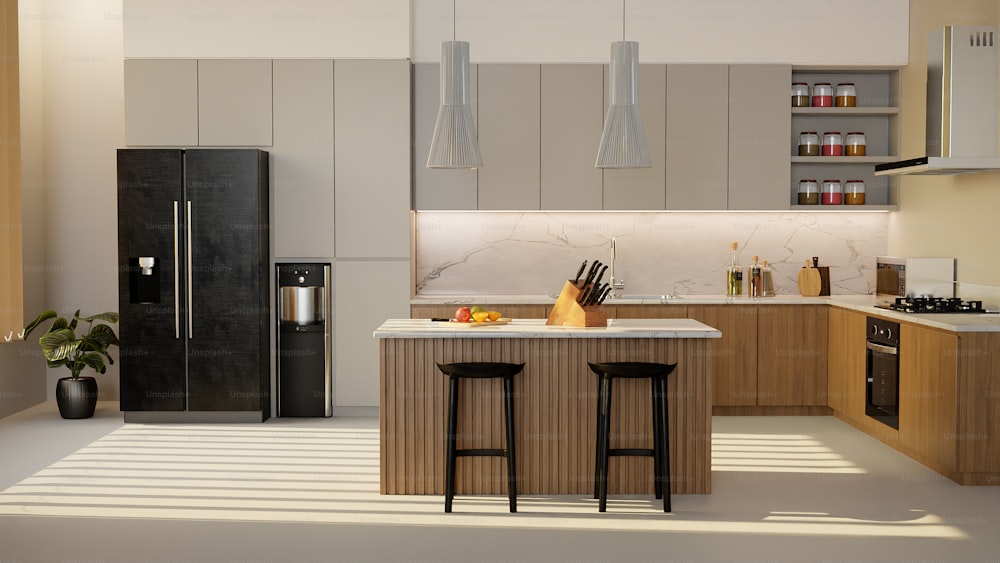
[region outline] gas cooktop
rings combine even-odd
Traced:
[[[907,313],[985,313],[981,301],[977,300],[969,301],[964,301],[960,298],[918,297],[900,297],[886,307],[891,310]]]

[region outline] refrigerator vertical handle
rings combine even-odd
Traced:
[[[193,283],[192,268],[192,203],[187,200],[187,219],[186,226],[187,240],[186,238],[187,251],[186,255],[187,259],[187,285],[186,289],[187,293],[187,328],[188,338],[193,338],[193,316],[192,287]]]
[[[178,206],[178,200],[173,200],[173,219],[174,223],[173,236],[174,264],[174,299],[175,321],[175,339],[180,339],[180,289],[179,285],[180,281],[180,268],[179,241]]]

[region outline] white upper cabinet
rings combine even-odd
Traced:
[[[791,65],[732,65],[730,69],[729,94],[729,180],[728,210],[776,210],[789,209],[788,183],[790,175],[788,133],[791,123],[790,110]]]
[[[496,210],[527,210],[540,208],[540,64],[490,64],[478,66],[478,132],[483,165],[478,172],[478,208]]]
[[[540,147],[541,179],[541,208],[553,210],[601,209],[603,194],[603,174],[594,165],[603,124],[603,65],[550,64],[541,66],[541,143]]]
[[[129,59],[124,62],[125,136],[125,145],[132,147],[154,146],[165,147],[198,146],[198,61],[191,60]]]
[[[240,146],[264,147],[272,145],[272,62],[268,60],[254,60],[229,59],[225,60],[202,60],[198,61],[199,146]]]

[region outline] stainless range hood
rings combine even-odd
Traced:
[[[997,123],[998,47],[1000,43],[996,26],[949,26],[930,34],[928,42],[927,87],[926,156],[897,162],[875,165],[875,175],[953,175],[995,170],[1000,170],[1000,158],[997,154]]]

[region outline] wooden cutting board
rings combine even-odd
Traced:
[[[819,269],[807,266],[800,269],[798,276],[798,288],[802,296],[820,296],[822,289],[822,279]]]

